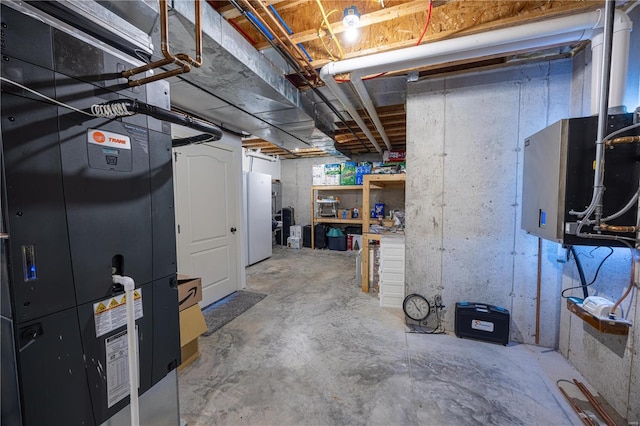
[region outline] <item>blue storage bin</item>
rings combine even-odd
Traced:
[[[327,237],[328,241],[328,246],[329,250],[344,251],[348,250],[347,249],[347,238],[347,235],[337,236],[332,237],[332,236]]]

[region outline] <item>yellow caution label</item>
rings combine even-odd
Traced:
[[[99,303],[97,307],[95,309],[95,314],[100,313],[106,310],[107,308],[103,303]]]
[[[594,171],[596,168],[596,161],[594,160],[592,166]]]
[[[136,290],[135,292],[134,290],[134,299],[136,300],[141,298],[141,294]]]
[[[116,300],[118,299],[112,298],[109,304],[109,308],[111,308],[115,307],[119,305],[119,302]]]

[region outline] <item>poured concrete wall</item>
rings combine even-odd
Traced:
[[[318,164],[339,163],[346,160],[333,157],[320,158],[285,160],[281,160],[281,171],[283,190],[283,206],[290,206],[295,208],[295,224],[306,225],[311,223],[311,200],[312,166]],[[372,205],[378,202],[385,203],[387,209],[403,209],[405,201],[404,193],[393,191],[371,191],[370,200]],[[362,190],[357,190],[325,192],[324,195],[339,196],[340,200],[339,208],[345,208],[362,207]],[[348,161],[381,161],[381,155],[369,155],[367,156],[356,156]]]
[[[459,301],[482,302],[506,307],[512,313],[511,340],[534,343],[538,240],[520,230],[520,218],[523,138],[570,114],[568,100],[571,96],[572,63],[568,59],[488,72],[481,72],[430,80],[409,85],[407,103],[407,169],[412,171],[407,176],[406,208],[407,240],[407,292],[416,292],[432,297],[439,293],[448,307],[444,315],[446,329],[453,330],[454,304]],[[560,272],[556,265],[557,249],[555,244],[542,242],[542,285],[540,343],[553,348],[557,343],[559,312]]]
[[[289,160],[282,160],[281,165],[282,197],[282,203],[283,207],[290,206],[294,208],[295,224],[306,225],[311,223],[311,197],[312,175],[312,166],[316,164],[337,163],[341,161],[333,157]]]
[[[620,336],[605,334],[599,332],[563,307],[561,311],[561,322],[559,350],[616,410],[630,421],[638,422],[640,418],[640,359],[637,352],[640,345],[640,331],[637,326],[640,319],[640,308],[637,296],[631,295],[621,303],[624,314],[634,324],[628,336]],[[602,296],[616,301],[629,284],[631,268],[630,263],[630,249],[617,248],[611,257],[606,260],[599,272],[597,281],[589,288],[589,294]],[[585,272],[587,282],[591,281],[599,265],[610,252],[610,248],[579,247],[577,251]],[[563,266],[562,285],[563,289],[581,285],[574,260],[572,259]],[[582,289],[573,289],[566,294],[582,297]],[[638,283],[638,273],[634,279]]]
[[[489,72],[435,79],[409,85],[407,100],[407,168],[412,171],[407,177],[407,290],[431,297],[439,293],[448,307],[444,316],[446,329],[453,331],[454,303],[461,300],[480,301],[504,306],[511,311],[511,339],[534,344],[538,239],[520,231],[522,164],[522,139],[562,118],[589,115],[591,67],[590,51],[586,48],[571,59]],[[540,344],[558,349],[613,407],[633,425],[640,421],[640,329],[640,302],[634,293],[622,305],[633,325],[628,336],[615,336],[599,333],[567,310],[560,294],[562,290],[579,284],[575,262],[556,243],[541,241],[541,303]],[[615,253],[607,260],[590,292],[616,301],[629,283],[630,259],[629,249],[616,249]],[[631,54],[625,101],[630,111],[639,105],[640,56]],[[579,248],[587,280],[591,280],[608,249]],[[640,30],[632,31],[631,52],[640,50]],[[640,8],[635,9],[631,20],[640,22]],[[635,282],[640,281],[639,267]]]

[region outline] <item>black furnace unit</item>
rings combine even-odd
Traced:
[[[50,102],[15,84],[3,80],[1,99],[2,173],[2,217],[4,229],[2,275],[2,392],[3,423],[31,425],[100,425],[129,404],[126,350],[126,327],[122,321],[124,289],[112,283],[112,272],[135,279],[140,395],[150,388],[180,364],[180,354],[170,125],[147,116],[136,115],[120,119],[94,118]],[[79,31],[52,25],[2,4],[2,77],[81,110],[116,99],[133,99],[155,105],[169,106],[167,82],[130,89],[118,73],[133,66],[132,57]]]

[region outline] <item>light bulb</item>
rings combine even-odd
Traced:
[[[350,43],[351,43],[355,42],[358,38],[359,34],[359,29],[354,26],[348,26],[345,32],[345,40]]]

